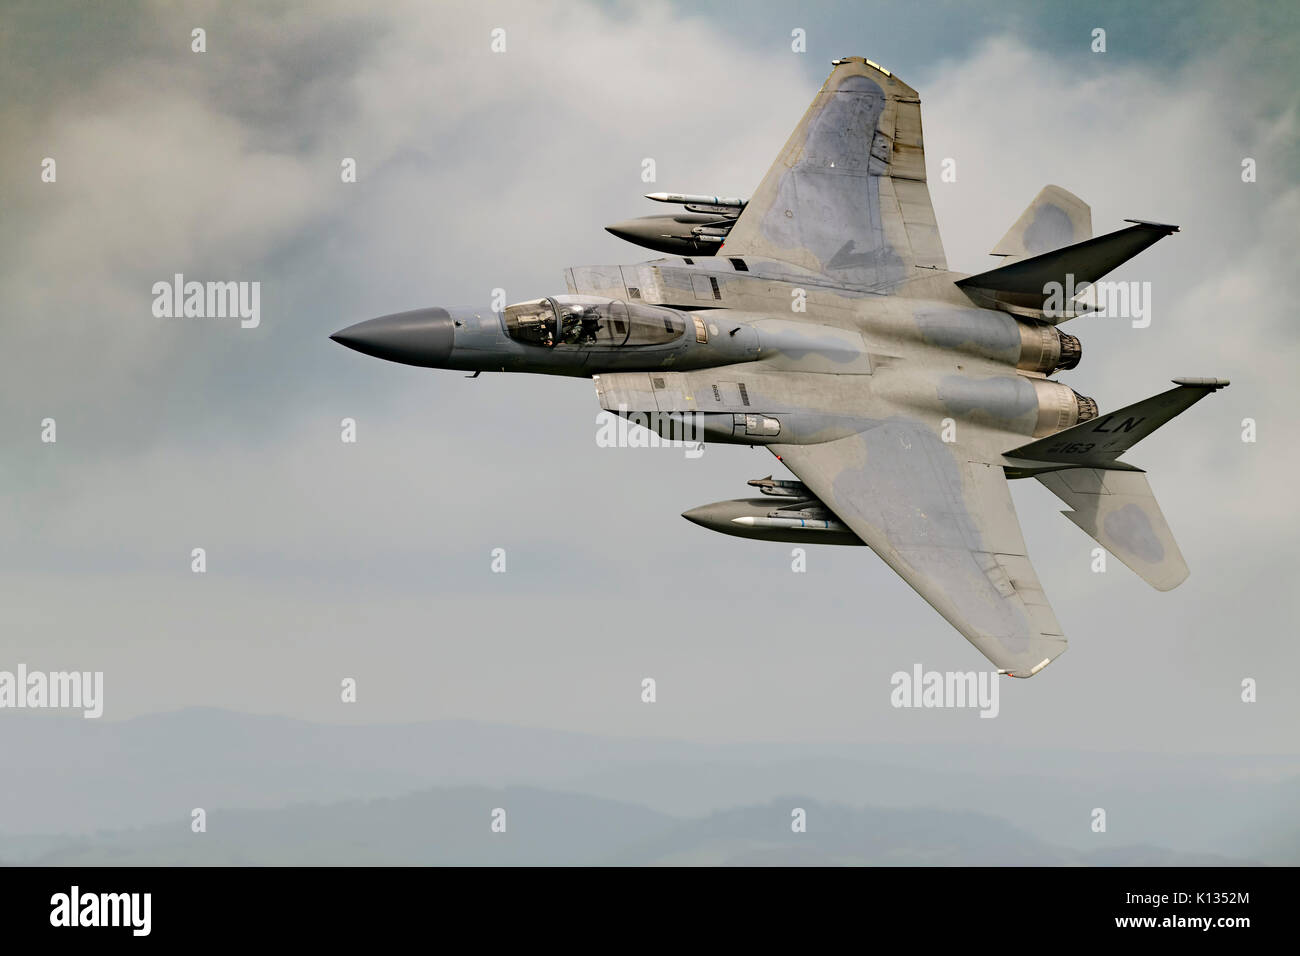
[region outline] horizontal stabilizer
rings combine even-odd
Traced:
[[[1073,468],[1036,475],[1037,479],[1074,510],[1062,513],[1070,520],[1156,589],[1167,592],[1187,578],[1189,570],[1143,473]]]
[[[1041,470],[1059,470],[1059,466],[1135,471],[1134,467],[1115,461],[1119,456],[1164,424],[1212,392],[1229,384],[1228,380],[1212,378],[1183,378],[1174,380],[1176,387],[1119,410],[1081,423],[1005,453],[1008,470],[1032,473]]]
[[[1177,226],[1128,220],[1134,224],[1124,229],[1010,263],[993,270],[959,280],[955,283],[974,301],[981,306],[1028,314],[1056,323],[1088,310],[1073,302],[1070,298],[1167,235],[1179,231]]]
[[[1004,257],[1003,265],[1092,239],[1091,208],[1078,197],[1059,186],[1049,185],[1042,189],[1008,232],[992,250],[991,255]]]

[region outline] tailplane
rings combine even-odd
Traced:
[[[1144,474],[1136,472],[1078,468],[1036,474],[1037,479],[1073,509],[1061,513],[1156,589],[1166,591],[1175,587],[1188,577],[1189,570]]]
[[[1119,460],[1119,456],[1145,437],[1207,395],[1230,384],[1225,380],[1210,378],[1174,379],[1177,387],[1107,415],[1103,415],[1008,452],[1005,457],[1006,472],[1013,477],[1033,476],[1073,509],[1062,513],[1152,586],[1162,591],[1174,588],[1190,573],[1142,470]]]
[[[1076,289],[1080,292],[1162,238],[1180,230],[1177,226],[1136,220],[1125,220],[1133,224],[1121,230],[1024,258],[1011,257],[1010,263],[980,274],[963,278],[955,283],[977,305],[1044,320],[1055,324],[1096,309],[1074,301],[1075,293],[1066,290]]]
[[[1034,441],[1005,453],[1008,462],[1005,467],[1017,477],[1043,470],[1058,470],[1063,467],[1084,467],[1136,471],[1141,470],[1117,460],[1119,456],[1167,422],[1212,392],[1227,386],[1228,380],[1213,378],[1180,378],[1172,380],[1176,387],[1119,410],[1078,424],[1045,438]]]

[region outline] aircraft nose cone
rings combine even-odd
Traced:
[[[454,333],[453,321],[447,310],[440,308],[424,308],[390,315],[361,322],[333,334],[329,338],[347,347],[371,356],[400,363],[425,367],[442,367],[452,352]]]

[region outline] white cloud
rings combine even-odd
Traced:
[[[519,4],[489,9],[410,3],[360,15],[343,6],[284,16],[244,10],[201,62],[185,51],[129,60],[22,131],[60,156],[60,184],[22,186],[19,254],[5,263],[2,401],[31,487],[10,498],[0,531],[37,553],[47,573],[11,585],[7,600],[30,651],[90,649],[143,676],[155,673],[162,633],[169,668],[193,661],[184,700],[255,709],[269,706],[268,687],[242,692],[239,667],[255,659],[288,681],[320,632],[330,653],[313,678],[348,660],[356,634],[381,644],[384,665],[400,668],[404,649],[463,677],[426,711],[410,674],[366,719],[459,714],[591,728],[671,734],[770,737],[873,732],[856,719],[863,682],[941,647],[955,666],[977,666],[978,656],[871,556],[849,548],[816,551],[816,571],[791,586],[786,552],[709,538],[676,517],[687,506],[741,493],[740,481],[772,470],[765,453],[712,447],[702,463],[593,449],[595,403],[588,383],[399,370],[340,350],[323,335],[368,314],[423,304],[480,301],[498,284],[518,298],[560,289],[563,265],[645,258],[601,232],[603,224],[644,212],[641,157],[657,159],[660,188],[749,194],[814,94],[797,55],[741,48],[662,2],[617,9]],[[1113,405],[1155,392],[1174,374],[1223,374],[1236,379],[1140,449],[1190,561],[1231,560],[1239,588],[1286,554],[1297,520],[1289,489],[1297,458],[1283,436],[1294,400],[1295,337],[1284,297],[1296,245],[1296,189],[1277,180],[1293,118],[1260,117],[1220,94],[1233,65],[1207,58],[1172,75],[1104,62],[1081,78],[1046,54],[1003,39],[945,67],[921,89],[931,173],[945,155],[958,159],[957,185],[931,184],[950,264],[971,271],[1043,184],[1057,182],[1091,202],[1098,233],[1129,217],[1173,219],[1185,228],[1125,267],[1124,276],[1155,283],[1158,313],[1150,330],[1075,323],[1086,347],[1083,365],[1065,380]],[[1169,629],[1145,645],[1106,643],[1105,614],[1156,622],[1167,607],[1206,621],[1231,610],[1209,587],[1162,604],[1118,581],[1079,580],[1071,563],[1083,540],[1036,490],[1029,541],[1078,649],[1021,692],[1023,704],[1078,709],[1063,725],[1007,717],[1009,740],[1124,743],[1125,721],[1150,705],[1121,695],[1103,731],[1088,714],[1098,681],[1113,681],[1118,652],[1134,674],[1154,674],[1180,647]],[[280,308],[257,334],[152,321],[148,286],[178,270],[267,281]],[[503,530],[551,566],[545,599],[451,605]],[[692,700],[647,729],[643,711],[602,712],[608,689],[573,687],[573,661],[600,654],[600,683],[658,665]],[[1292,666],[1296,653],[1267,632],[1286,631],[1293,598],[1245,594],[1270,668]],[[589,601],[585,583],[605,572],[637,599],[663,579],[688,596],[669,605],[634,605],[636,624],[615,635],[622,595]],[[199,543],[209,548],[218,597],[201,598],[160,569]],[[1188,697],[1218,675],[1217,635],[1189,631],[1182,685]],[[500,644],[475,644],[475,616],[530,643],[501,689]],[[54,450],[35,443],[38,409],[57,400],[78,425]],[[355,588],[295,578],[294,567],[372,574]],[[1271,174],[1250,188],[1236,178],[1243,141]],[[320,717],[333,703],[289,688],[282,709]],[[141,678],[131,689],[135,708],[176,704]],[[361,444],[342,449],[336,423],[345,413],[361,417]],[[1253,412],[1261,421],[1261,443],[1242,447],[1235,422]],[[69,588],[92,597],[88,612],[49,605]],[[357,157],[362,181],[339,184],[341,157]],[[241,583],[226,561],[235,552],[259,570]],[[488,52],[491,27],[508,29],[508,54]],[[283,91],[283,102],[253,101],[258,89]],[[226,432],[211,423],[239,401]],[[187,630],[187,613],[217,615]],[[268,639],[302,625],[293,642]],[[157,418],[169,401],[186,411]]]

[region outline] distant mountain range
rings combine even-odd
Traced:
[[[56,863],[453,863],[476,864],[684,863],[1185,865],[1253,861],[1277,864],[1300,863],[1300,757],[1000,751],[997,747],[777,743],[716,746],[670,740],[615,738],[459,721],[347,727],[198,708],[118,722],[86,721],[45,714],[7,713],[0,724],[0,861]],[[507,833],[491,834],[489,812],[499,805],[507,810]],[[808,832],[790,833],[790,809],[808,809]],[[208,833],[190,833],[190,810],[207,810]],[[1092,808],[1106,809],[1108,833],[1091,832]]]
[[[326,805],[306,804],[271,810],[221,810],[208,816],[206,833],[192,833],[188,818],[143,828],[48,841],[22,862],[38,865],[115,866],[232,865],[929,865],[1241,865],[1242,860],[1129,846],[1083,853],[1045,844],[997,818],[975,813],[935,810],[857,809],[794,798],[724,811],[685,821],[623,802],[529,788],[494,789],[468,787],[424,791],[400,797]],[[807,832],[793,833],[791,812],[797,806],[806,814]],[[504,810],[505,832],[492,832],[493,813]]]

